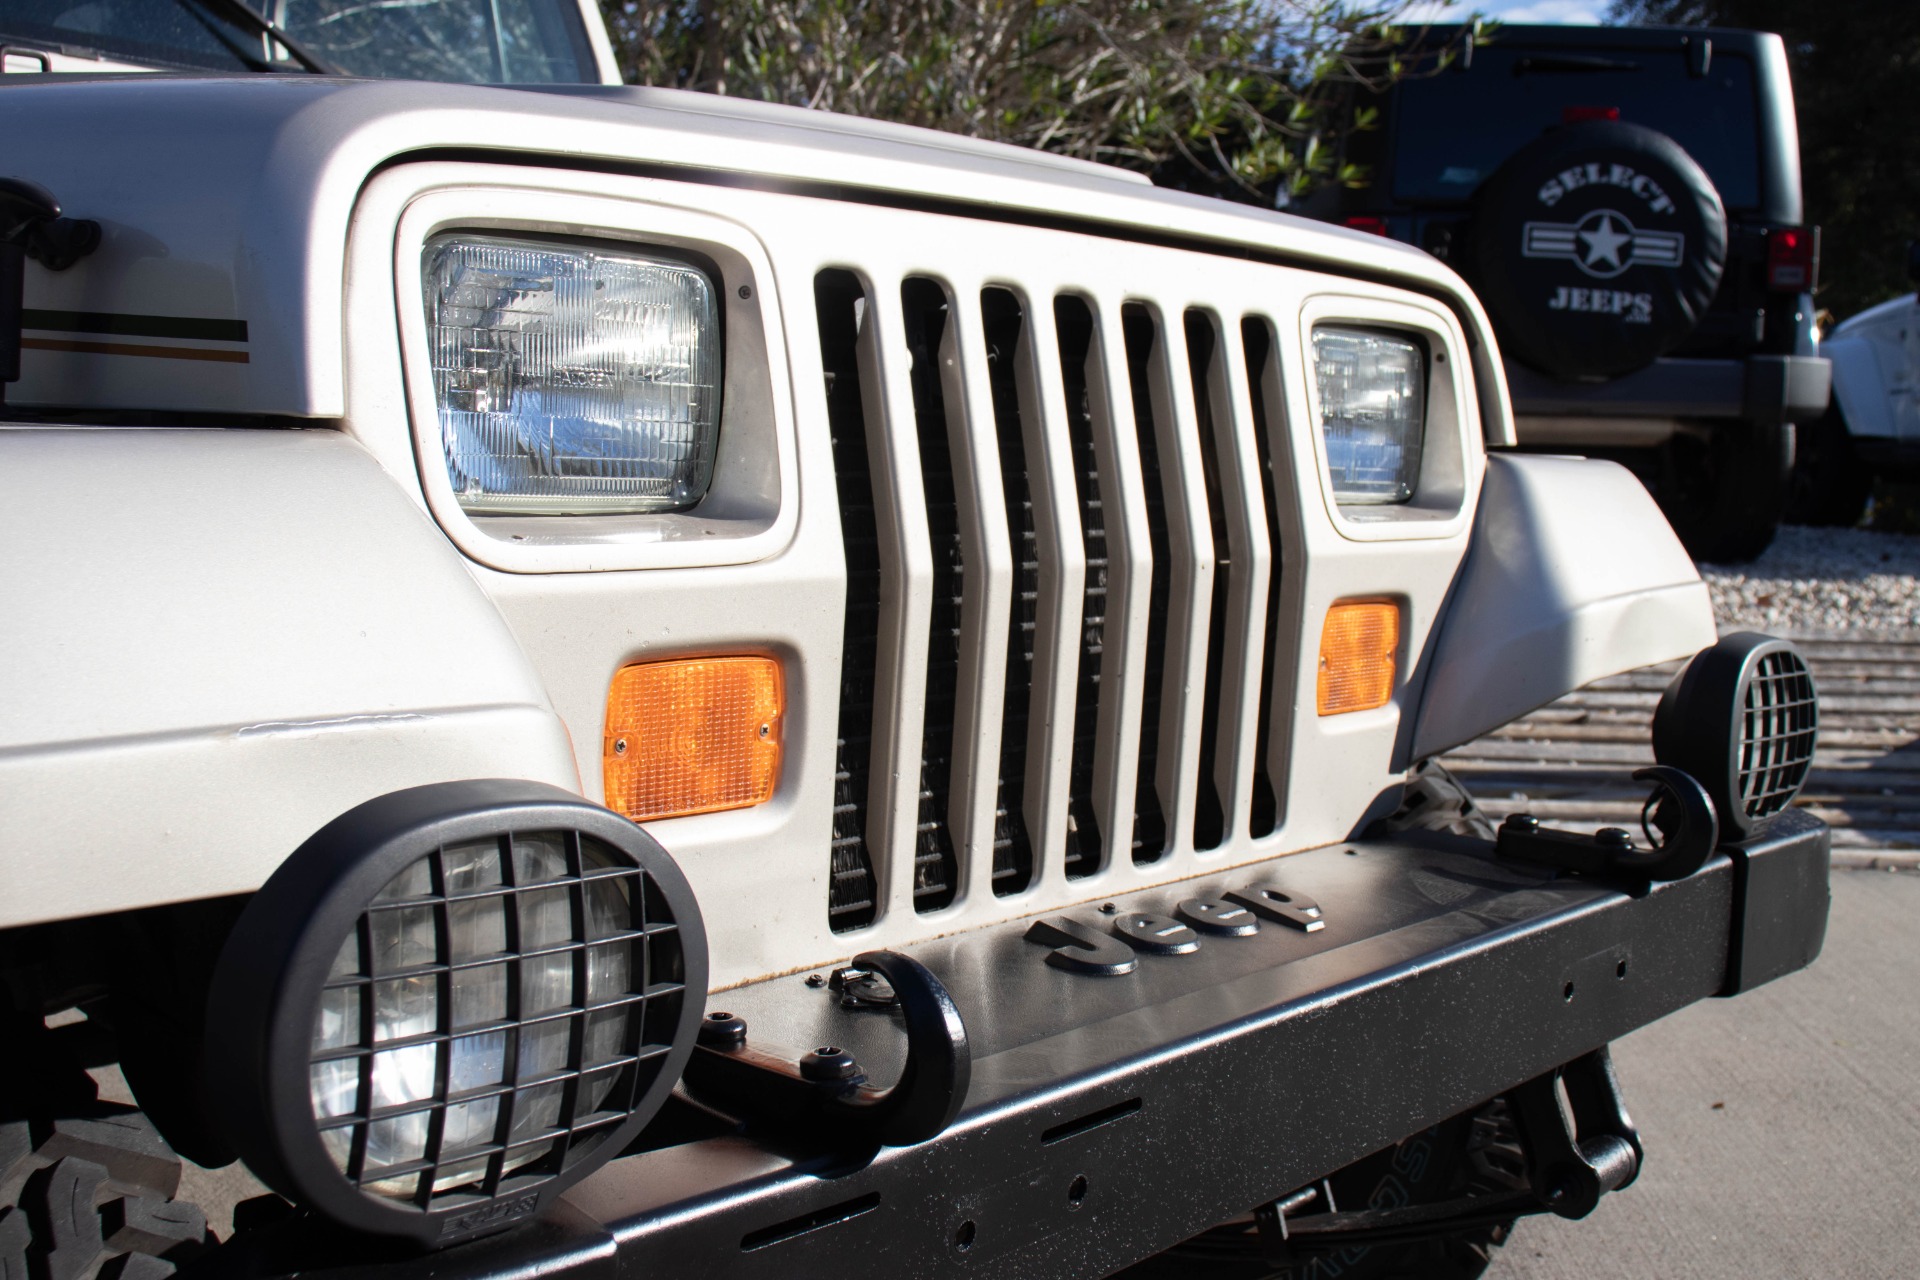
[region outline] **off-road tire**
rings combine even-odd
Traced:
[[[1863,519],[1873,484],[1873,472],[1858,458],[1837,400],[1815,424],[1805,430],[1798,441],[1791,491],[1786,517],[1790,523],[1824,527],[1854,527]]]
[[[1717,292],[1727,256],[1728,236],[1725,210],[1710,177],[1678,143],[1658,131],[1625,121],[1588,121],[1554,128],[1512,154],[1479,190],[1458,263],[1494,321],[1503,355],[1562,381],[1616,377],[1644,367],[1695,331]],[[1611,257],[1602,261],[1588,236],[1611,238]],[[1625,187],[1598,180],[1609,174],[1622,175]]]
[[[1687,550],[1699,563],[1744,564],[1757,558],[1769,547],[1785,514],[1794,464],[1795,430],[1792,424],[1717,422],[1704,435],[1678,434],[1665,447],[1660,481],[1653,494]]]
[[[181,1175],[180,1161],[140,1111],[103,1105],[91,1117],[45,1121],[19,1120],[0,1123],[0,1280],[162,1280],[213,1242],[203,1211],[175,1198]]]

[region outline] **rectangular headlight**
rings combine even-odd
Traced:
[[[1376,331],[1322,326],[1313,329],[1312,340],[1322,439],[1337,502],[1348,504],[1407,502],[1413,494],[1418,480],[1424,431],[1425,361],[1423,348],[1413,340]]]
[[[423,284],[440,433],[450,482],[462,508],[475,513],[635,513],[684,509],[698,503],[710,484],[720,419],[721,339],[715,285],[704,272],[678,259],[594,248],[460,236],[434,239],[423,250]]]

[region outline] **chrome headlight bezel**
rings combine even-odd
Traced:
[[[233,1147],[262,1181],[289,1198],[350,1229],[438,1247],[511,1225],[537,1214],[554,1196],[622,1150],[663,1105],[692,1051],[704,1009],[708,966],[704,930],[692,891],[672,859],[638,826],[557,787],[522,781],[476,781],[415,787],[367,802],[327,824],[288,858],[243,910],[223,950],[209,995],[206,1064],[221,1122]],[[366,1030],[381,973],[368,949],[365,974],[341,980],[334,966],[344,940],[367,937],[369,912],[385,890],[421,860],[463,843],[501,841],[503,863],[513,834],[558,833],[572,841],[574,875],[508,891],[522,896],[559,888],[584,903],[578,847],[591,840],[613,869],[596,873],[628,880],[633,914],[615,944],[643,958],[635,995],[619,997],[632,1020],[631,1044],[599,1071],[627,1083],[624,1105],[614,1112],[581,1115],[577,1105],[595,1071],[583,1055],[588,1022],[596,1006],[589,984],[575,977],[568,1009],[524,1013],[509,993],[506,1018],[511,1032],[562,1017],[579,1022],[564,1067],[536,1080],[509,1077],[493,1089],[508,1127],[513,1100],[561,1079],[559,1121],[523,1143],[511,1132],[450,1152],[435,1138],[411,1199],[373,1190],[361,1153],[372,1140],[363,1135],[390,1112],[374,1110],[365,1073],[357,1097],[353,1163],[343,1170],[321,1136],[335,1121],[317,1116],[313,1084],[323,993],[349,980],[360,984],[363,1028],[355,1053],[372,1064],[387,1049]],[[448,1099],[455,1038],[450,999],[433,1043],[442,1057],[432,1095],[391,1110],[435,1114],[430,1123],[437,1132],[461,1098]],[[476,1194],[470,1176],[435,1195],[430,1175],[456,1160],[497,1155]],[[531,948],[549,955],[593,950],[583,904],[573,906],[574,943]],[[524,989],[528,947],[510,932],[510,992]],[[450,896],[436,884],[437,898],[422,903],[446,934]],[[536,1163],[513,1166],[511,1152],[530,1149],[549,1142]],[[438,970],[455,967],[444,945],[435,960]]]

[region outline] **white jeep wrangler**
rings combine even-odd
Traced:
[[[1105,168],[905,128],[663,91],[577,85],[559,92],[309,75],[62,75],[82,41],[9,31],[0,192],[0,672],[0,1276],[14,1277],[672,1275],[1474,1274],[1521,1213],[1585,1214],[1642,1161],[1605,1054],[1610,1040],[1699,998],[1737,993],[1810,962],[1826,928],[1827,831],[1789,806],[1811,760],[1817,710],[1804,663],[1778,640],[1715,636],[1705,587],[1642,488],[1614,464],[1516,454],[1502,368],[1480,305],[1443,264],[1382,238],[1165,191]],[[1554,832],[1523,816],[1487,832],[1426,761],[1598,676],[1700,651],[1662,702],[1644,831]],[[537,32],[572,33],[577,79],[607,67],[604,36],[563,0],[526,0],[480,42],[443,31],[448,80],[476,47],[511,74]],[[208,2],[206,24],[262,66],[356,66],[334,37]],[[241,1159],[271,1190],[217,1223],[177,1200],[178,1154],[209,1168]],[[99,1100],[87,1071],[118,1063],[140,1109]],[[137,63],[140,42],[97,31],[93,51]]]

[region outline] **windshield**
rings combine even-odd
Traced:
[[[1408,202],[1464,201],[1513,153],[1545,131],[1585,112],[1643,125],[1670,136],[1702,166],[1729,208],[1756,208],[1760,193],[1758,124],[1753,67],[1745,57],[1727,54],[1714,55],[1707,76],[1690,76],[1682,51],[1630,49],[1533,50],[1499,46],[1475,51],[1470,69],[1406,80],[1398,88],[1393,195]]]
[[[247,7],[285,32],[301,49],[347,75],[476,83],[593,83],[600,80],[576,0],[246,0]],[[264,36],[226,15],[217,0],[7,0],[0,4],[0,39],[79,50],[150,66],[230,72],[289,66],[284,60],[270,64]]]

